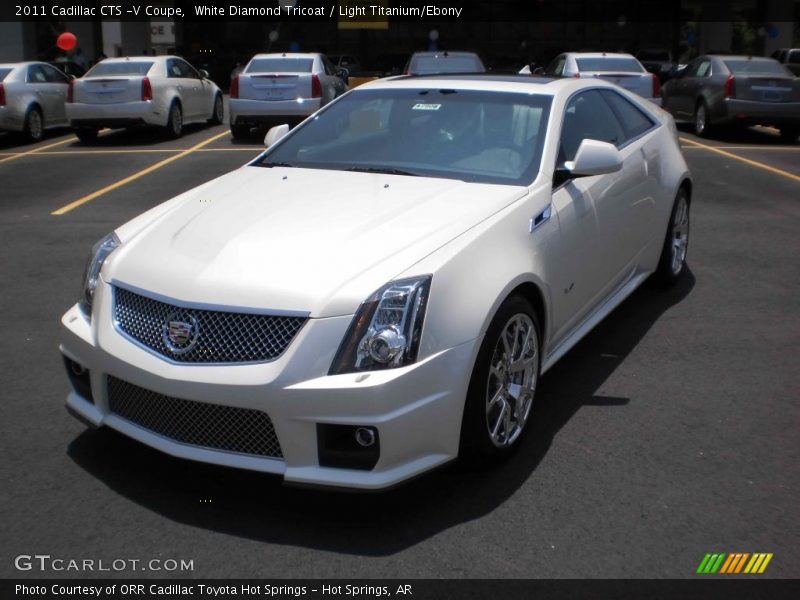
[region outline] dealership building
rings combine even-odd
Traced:
[[[257,52],[294,50],[346,54],[356,57],[363,70],[387,72],[401,68],[409,53],[419,50],[473,50],[479,52],[488,64],[498,69],[514,68],[530,62],[542,64],[564,50],[598,50],[635,52],[640,49],[668,49],[676,60],[684,61],[700,53],[720,51],[767,56],[779,48],[800,46],[800,31],[797,25],[800,12],[800,0],[740,0],[722,4],[714,0],[679,0],[671,3],[660,0],[539,0],[525,3],[524,14],[519,14],[520,1],[495,0],[482,4],[479,20],[474,11],[467,17],[444,20],[394,17],[361,21],[339,17],[311,20],[282,16],[263,18],[216,17],[212,19],[179,18],[171,21],[159,16],[147,21],[79,20],[52,18],[16,22],[0,21],[0,62],[42,59],[51,60],[64,53],[55,47],[55,39],[63,30],[75,33],[84,58],[90,62],[101,56],[114,56],[176,53],[209,70],[217,81],[224,80],[231,69]],[[365,3],[392,6],[393,0],[372,0]],[[365,4],[360,0],[340,0],[340,5]]]

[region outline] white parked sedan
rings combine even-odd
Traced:
[[[91,426],[107,426],[177,457],[283,475],[286,482],[376,489],[390,486],[459,457],[471,460],[500,459],[517,447],[531,420],[539,378],[650,275],[672,283],[685,271],[692,184],[671,116],[650,103],[600,80],[463,75],[396,78],[365,84],[331,104],[278,140],[288,127],[274,128],[267,137],[274,144],[254,162],[151,209],[97,242],[86,270],[84,297],[64,315],[61,347],[73,388],[66,399],[69,411]]]
[[[67,125],[65,110],[65,103],[70,78],[54,66],[39,62],[20,63],[0,64],[0,131],[22,132],[29,141],[39,141],[43,137],[45,129]]]
[[[255,55],[241,73],[233,76],[230,88],[229,112],[231,133],[234,138],[244,138],[248,136],[252,127],[268,123],[291,121],[298,122],[347,91],[347,71],[336,67],[325,55],[317,53],[275,53]]]
[[[625,53],[587,52],[568,52],[558,56],[542,71],[545,76],[559,76],[600,79],[614,83],[649,100],[658,106],[662,104],[660,81],[657,75],[648,72],[644,67],[634,56]],[[529,67],[524,67],[522,73],[526,70],[530,73]]]
[[[83,77],[71,82],[67,104],[67,116],[78,137],[83,141],[92,141],[102,127],[123,127],[140,124],[162,126],[170,137],[180,137],[184,124],[195,122],[221,123],[223,118],[223,105],[222,92],[205,71],[198,71],[182,58],[175,56],[146,56],[106,59],[97,64]]]

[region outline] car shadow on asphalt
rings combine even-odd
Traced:
[[[620,420],[630,399],[597,395],[598,390],[664,313],[687,297],[695,285],[695,278],[688,269],[677,285],[665,290],[650,282],[641,287],[542,378],[529,431],[517,451],[507,461],[492,468],[471,470],[451,465],[390,491],[381,493],[347,493],[282,486],[279,477],[175,459],[105,428],[80,434],[68,447],[68,455],[78,465],[119,495],[175,522],[253,540],[366,556],[386,556],[395,554],[456,525],[478,519],[494,511],[527,484],[536,486],[536,468],[547,454],[556,435],[583,406],[600,406],[619,413]]]
[[[151,146],[171,142],[180,143],[186,136],[211,129],[216,125],[201,123],[192,123],[184,126],[182,136],[176,139],[169,138],[162,128],[139,125],[126,128],[120,128],[101,133],[95,140],[88,142],[75,141],[69,146],[79,148],[112,148],[132,146]]]
[[[773,146],[777,147],[786,146],[790,147],[796,144],[787,142],[780,137],[777,131],[769,129],[757,127],[733,127],[719,127],[712,130],[707,134],[707,141],[712,142],[720,142],[728,144],[735,144],[769,146]],[[681,133],[694,133],[693,127],[689,124],[680,122],[677,126]]]

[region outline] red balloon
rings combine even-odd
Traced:
[[[57,46],[61,49],[65,51],[69,51],[75,47],[77,43],[77,39],[75,35],[69,32],[64,32],[58,36],[57,41]]]

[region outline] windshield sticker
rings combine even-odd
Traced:
[[[439,110],[442,104],[428,103],[416,103],[412,108],[412,110],[416,110],[433,111]]]

